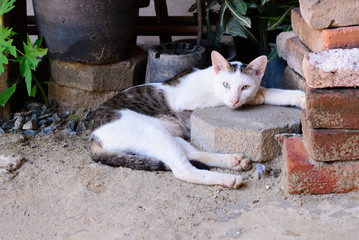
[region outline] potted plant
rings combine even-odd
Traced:
[[[298,0],[253,0],[249,1],[243,0],[203,0],[204,8],[206,12],[207,38],[214,45],[218,44],[223,34],[229,34],[235,37],[239,37],[239,41],[245,39],[249,39],[252,43],[245,42],[245,44],[237,43],[237,53],[239,53],[239,60],[246,62],[259,55],[269,55],[271,51],[269,40],[273,31],[278,31],[274,34],[274,38],[280,30],[281,31],[290,28],[290,21],[289,14],[292,8],[298,6]],[[215,18],[216,24],[215,32],[211,29],[212,18]],[[188,11],[196,11],[198,3],[194,3]],[[250,57],[242,56],[242,51],[249,53]],[[272,56],[276,56],[274,51],[269,60]],[[241,49],[240,45],[245,45]],[[218,11],[213,10],[217,7]]]

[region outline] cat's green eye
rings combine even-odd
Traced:
[[[246,90],[246,89],[250,88],[250,85],[244,85],[242,88],[242,90]]]
[[[230,87],[229,83],[225,82],[223,82],[223,86],[228,89],[230,88]]]

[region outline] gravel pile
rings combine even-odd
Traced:
[[[63,131],[71,136],[87,129],[92,128],[94,112],[93,110],[85,111],[83,118],[76,115],[74,110],[61,110],[55,100],[51,100],[49,109],[44,104],[37,102],[33,102],[25,104],[24,111],[15,113],[12,119],[6,122],[0,123],[0,133],[12,133],[23,134],[29,136],[44,136],[52,133],[55,131]]]

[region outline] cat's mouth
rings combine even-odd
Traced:
[[[235,103],[237,104],[228,104],[227,106],[231,108],[232,109],[236,109],[242,106],[241,105],[240,103]]]

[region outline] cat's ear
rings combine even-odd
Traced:
[[[212,65],[216,74],[218,74],[220,71],[229,69],[229,64],[227,60],[219,53],[215,51],[212,51],[211,55]]]
[[[250,62],[246,68],[245,69],[246,72],[252,75],[260,77],[260,78],[263,77],[267,64],[267,57],[263,55],[257,58]]]

